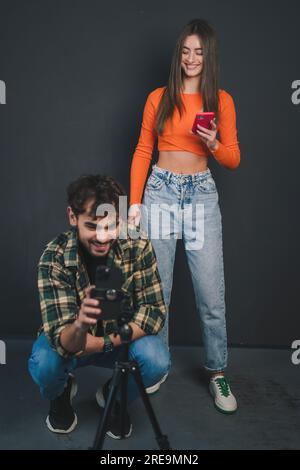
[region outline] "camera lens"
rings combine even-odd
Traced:
[[[106,296],[107,300],[112,301],[116,300],[117,298],[117,293],[116,289],[108,289],[106,292]]]

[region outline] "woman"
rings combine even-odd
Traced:
[[[168,310],[171,294],[174,262],[177,238],[182,235],[202,328],[205,353],[205,368],[210,374],[209,388],[218,410],[232,414],[238,407],[224,374],[227,363],[227,343],[225,313],[225,296],[222,239],[222,227],[217,188],[208,166],[208,158],[215,158],[219,164],[228,169],[238,168],[240,161],[240,152],[237,137],[235,107],[232,97],[225,91],[218,88],[218,51],[216,35],[211,26],[204,20],[195,19],[187,24],[178,38],[173,57],[168,85],[150,92],[145,105],[141,132],[131,166],[131,186],[129,220],[137,224],[142,216],[142,228],[147,229],[156,253],[158,268],[161,277],[165,302]],[[191,130],[198,111],[216,113],[209,129],[198,125],[195,135]],[[158,141],[159,158],[157,164],[152,166],[152,171],[145,188],[142,207],[141,202],[156,137]],[[162,334],[168,345],[168,330],[167,322]],[[158,207],[163,219],[158,218]]]

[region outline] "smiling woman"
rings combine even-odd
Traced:
[[[203,51],[201,39],[196,36],[187,37],[182,50],[182,68],[190,77],[195,76],[202,72],[203,66]]]
[[[223,262],[222,227],[217,188],[208,166],[209,158],[213,157],[219,164],[228,169],[238,168],[240,161],[240,152],[237,138],[235,106],[231,95],[218,87],[218,41],[214,30],[204,19],[194,19],[184,27],[176,43],[172,60],[170,74],[167,85],[156,89],[149,94],[145,104],[139,140],[132,158],[129,221],[136,223],[140,219],[144,229],[149,235],[155,250],[159,271],[162,281],[165,302],[168,310],[171,297],[174,264],[177,238],[182,238],[193,283],[197,308],[201,322],[206,359],[205,367],[211,376],[209,388],[218,409],[227,413],[236,411],[237,403],[224,376],[227,360],[227,342],[225,312],[225,288]],[[215,119],[210,120],[208,129],[198,124],[193,134],[193,124],[199,112],[214,113]],[[158,143],[159,159],[146,182],[156,138]],[[204,241],[199,244],[197,238],[198,233],[192,229],[204,226]],[[168,346],[168,319],[160,334]],[[189,213],[182,224],[173,213]],[[159,216],[158,211],[163,213],[164,218]],[[204,210],[198,211],[199,205]]]

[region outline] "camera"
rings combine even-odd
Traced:
[[[101,320],[118,320],[122,312],[122,302],[125,298],[125,294],[122,290],[122,273],[120,269],[115,266],[111,268],[105,265],[99,265],[96,269],[95,288],[91,290],[91,297],[100,300],[100,307],[102,311]]]

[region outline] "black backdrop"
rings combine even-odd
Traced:
[[[117,0],[113,2],[68,0],[0,1],[0,79],[6,83],[6,104],[0,105],[1,205],[1,304],[0,337],[33,335],[40,322],[36,281],[36,265],[45,243],[67,228],[65,190],[69,182],[83,173],[103,172],[115,176],[129,189],[129,171],[132,154],[137,141],[145,98],[151,90],[166,83],[175,40],[182,26],[196,16],[210,20],[217,30],[221,46],[221,86],[234,96],[237,110],[239,139],[241,147],[241,167],[232,173],[211,160],[210,165],[218,186],[223,220],[228,332],[230,344],[289,346],[299,335],[299,271],[298,172],[300,168],[299,141],[300,106],[292,103],[292,82],[300,78],[298,43],[300,4],[295,0],[283,1],[196,0],[172,1]],[[176,344],[198,344],[200,332],[191,283],[182,246],[179,241],[176,259],[171,312],[171,343]]]

